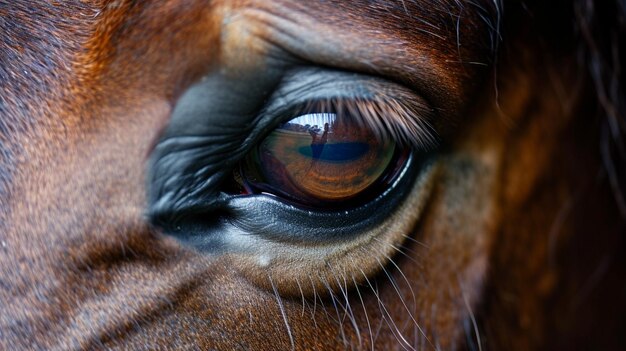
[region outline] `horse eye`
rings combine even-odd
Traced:
[[[281,125],[272,132],[249,153],[241,164],[239,181],[242,187],[249,193],[270,193],[302,205],[325,208],[346,207],[366,200],[379,193],[394,179],[394,175],[406,159],[406,152],[395,142],[389,138],[382,137],[368,125],[361,122],[357,116],[343,113],[313,112],[303,114]]]
[[[224,256],[243,277],[261,288],[287,296],[317,296],[347,288],[352,283],[336,281],[336,272],[342,271],[355,285],[375,275],[404,240],[417,221],[431,192],[438,172],[436,112],[421,95],[401,85],[378,78],[317,68],[296,70],[279,79],[270,96],[252,94],[251,104],[236,104],[218,94],[224,86],[223,82],[210,77],[189,89],[178,101],[169,125],[151,155],[149,186],[150,218],[153,224],[168,234],[212,257]],[[230,95],[240,96],[238,87]]]

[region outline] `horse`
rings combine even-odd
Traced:
[[[621,349],[626,344],[624,164],[625,117],[622,62],[625,9],[623,1],[377,0],[332,1],[170,0],[155,2],[123,0],[12,1],[0,1],[0,350],[188,349],[193,350],[458,350]],[[311,154],[315,152],[314,162],[300,162]]]

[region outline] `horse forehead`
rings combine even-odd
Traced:
[[[444,36],[451,48],[456,46],[456,38],[447,38],[448,34],[457,32],[443,30],[476,22],[477,17],[488,18],[474,10],[488,7],[473,1],[469,7],[464,2],[441,0],[422,0],[410,2],[391,0],[363,1],[316,1],[300,2],[288,0],[265,2],[256,0],[236,1],[191,1],[171,0],[155,3],[140,3],[128,1],[69,1],[61,3],[33,3],[26,1],[16,1],[0,5],[0,27],[5,34],[0,40],[0,89],[6,99],[36,99],[64,85],[68,77],[89,71],[93,74],[113,56],[129,58],[131,54],[153,55],[157,49],[180,49],[174,45],[167,47],[163,43],[184,40],[200,40],[199,36],[189,37],[194,33],[187,28],[199,27],[201,31],[220,31],[228,14],[248,9],[265,9],[278,17],[293,18],[297,15],[306,15],[319,22],[333,23],[331,30],[353,36],[360,35],[353,27],[368,27],[370,32],[381,31],[390,36],[409,36],[414,45],[432,45],[433,41]],[[430,33],[430,38],[415,36],[420,33]],[[251,21],[251,25],[261,26],[260,21]],[[207,22],[220,22],[209,26]],[[72,63],[82,64],[73,68]],[[466,6],[473,10],[467,11]]]

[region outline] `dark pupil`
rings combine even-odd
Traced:
[[[346,143],[326,144],[321,143],[317,144],[312,144],[309,146],[303,146],[298,149],[298,152],[303,156],[322,161],[342,163],[348,161],[357,160],[368,152],[370,146],[366,143],[358,142],[344,142]]]
[[[376,182],[385,172],[393,158],[395,149],[395,142],[376,137],[372,130],[348,117],[340,117],[331,113],[314,113],[300,116],[282,125],[271,133],[248,157],[244,165],[244,177],[249,184],[258,190],[281,194],[307,203],[344,201],[362,193]]]

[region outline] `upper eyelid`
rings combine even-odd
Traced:
[[[400,143],[423,150],[435,149],[439,141],[438,133],[434,127],[435,111],[424,98],[415,92],[399,84],[380,78],[355,73],[318,69],[309,69],[285,75],[283,80],[260,113],[258,120],[268,119],[274,122],[269,124],[276,126],[310,110],[310,108],[319,108],[325,106],[330,109],[347,110],[362,122],[383,137],[389,137]]]

